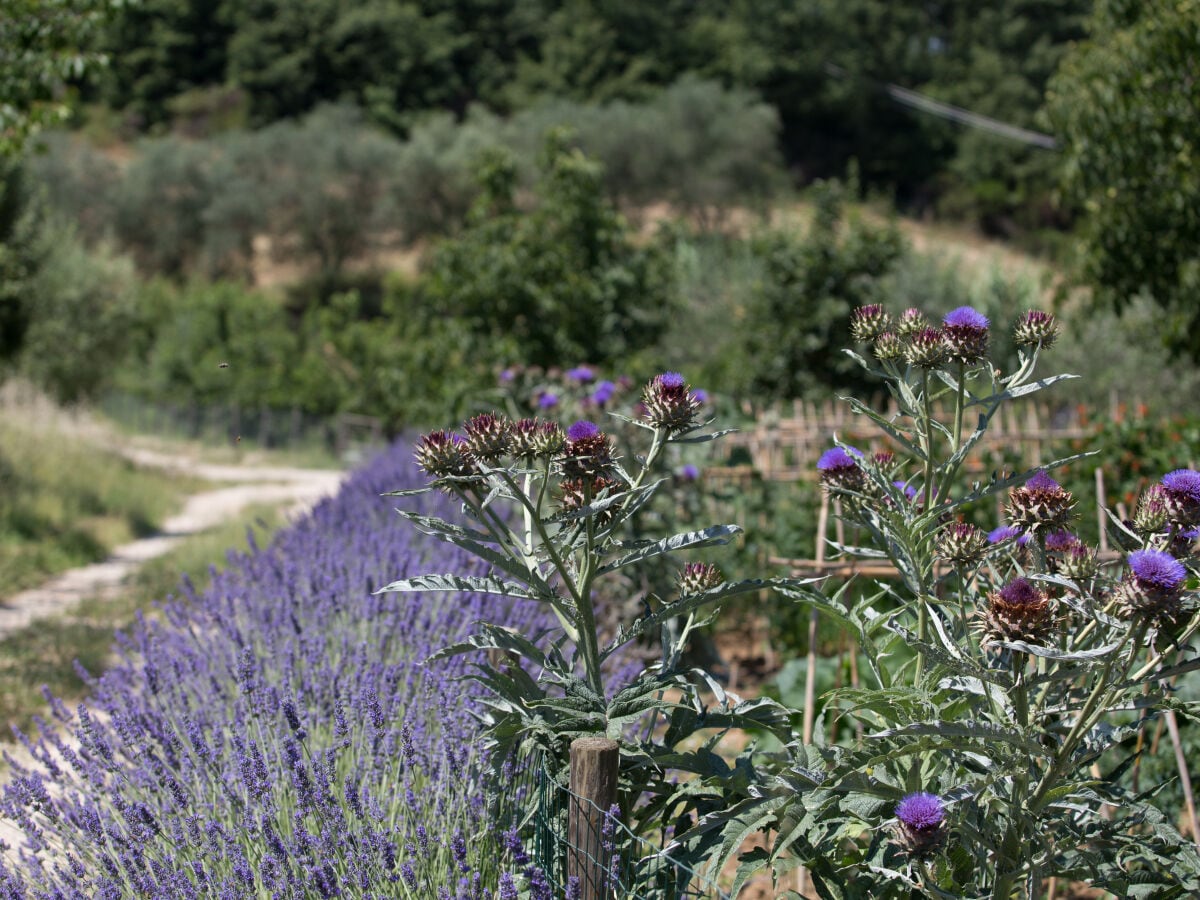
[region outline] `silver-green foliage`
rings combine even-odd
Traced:
[[[1020,368],[1006,376],[988,362],[950,362],[927,368],[850,354],[889,389],[901,412],[889,419],[850,398],[854,410],[873,420],[897,451],[895,461],[847,450],[840,460],[855,481],[826,480],[853,526],[870,538],[838,549],[848,557],[892,562],[900,578],[854,589],[801,588],[794,597],[842,623],[857,640],[864,663],[863,685],[835,689],[823,698],[824,717],[840,716],[858,729],[826,732],[820,721],[813,744],[793,740],[777,762],[758,761],[759,781],[727,797],[731,808],[708,817],[693,833],[719,833],[722,860],[737,858],[748,835],[767,831],[769,845],[741,857],[738,884],[766,865],[777,875],[805,865],[820,897],[1035,897],[1043,877],[1083,881],[1123,897],[1185,897],[1200,892],[1200,855],[1154,801],[1161,784],[1137,793],[1124,777],[1138,754],[1124,743],[1168,712],[1194,718],[1198,707],[1173,695],[1172,680],[1200,666],[1192,641],[1200,624],[1194,598],[1185,593],[1168,615],[1139,614],[1121,602],[1132,582],[1121,559],[1084,578],[1056,574],[1053,532],[1026,519],[1023,546],[1011,541],[985,547],[971,561],[946,562],[944,540],[958,513],[1009,488],[1009,510],[1022,506],[1028,474],[995,473],[977,480],[963,464],[1002,405],[1049,387],[1066,376],[1035,377],[1041,342],[1020,348]],[[1023,577],[1052,612],[1036,639],[1020,640],[995,625],[998,592]],[[945,813],[935,853],[905,847],[896,813],[899,800],[918,791],[938,796]],[[1126,551],[1148,548],[1190,554],[1195,540],[1178,540],[1184,526],[1140,531],[1113,518],[1114,540]],[[938,407],[954,411],[953,424],[934,415]],[[1184,558],[1194,588],[1196,560]]]

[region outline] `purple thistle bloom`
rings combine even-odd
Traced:
[[[1045,546],[1048,551],[1061,552],[1068,552],[1079,543],[1078,538],[1068,530],[1063,529],[1053,532],[1046,537]]]
[[[1017,577],[1000,589],[999,596],[1007,603],[1013,606],[1027,606],[1043,602],[1044,598],[1040,591],[1028,580],[1022,577]]]
[[[986,330],[990,323],[988,318],[971,307],[967,306],[962,306],[946,314],[943,320],[943,325],[947,327],[960,328],[967,328],[977,330]]]
[[[1056,491],[1061,489],[1061,486],[1043,470],[1039,470],[1025,482],[1025,487],[1032,490],[1047,491]]]
[[[816,468],[821,472],[830,472],[857,468],[857,462],[854,455],[850,452],[853,448],[834,447],[824,452],[818,460]]]
[[[997,544],[1018,538],[1023,535],[1023,530],[1016,526],[1009,525],[1005,526],[1000,526],[990,531],[987,536],[989,544]]]
[[[658,382],[662,387],[673,390],[677,390],[682,388],[686,385],[686,381],[682,374],[675,372],[666,372],[657,377]]]
[[[708,392],[702,389],[693,389],[692,395],[698,404],[704,404],[708,402],[709,398]]]
[[[918,493],[915,487],[908,483],[902,480],[893,480],[892,485],[901,491],[908,500],[913,502],[917,497]]]
[[[938,828],[944,820],[944,809],[940,798],[929,792],[917,792],[904,796],[895,807],[895,815],[906,827],[919,831],[924,831]]]
[[[591,401],[601,406],[609,402],[612,398],[616,391],[616,387],[615,383],[609,380],[604,380],[597,384],[590,397]]]
[[[1181,563],[1168,553],[1155,550],[1139,550],[1129,554],[1127,561],[1134,578],[1141,586],[1165,593],[1170,593],[1180,589],[1186,577],[1186,569]]]
[[[1193,503],[1200,504],[1200,472],[1189,469],[1177,469],[1163,476],[1161,483],[1168,494],[1178,499]]]
[[[568,440],[573,442],[589,440],[597,437],[600,433],[598,426],[591,422],[586,420],[579,420],[569,427],[567,431],[567,436]]]
[[[693,482],[698,479],[700,473],[698,467],[692,464],[685,464],[679,471],[679,477],[686,482]]]
[[[543,391],[538,394],[537,401],[538,407],[542,409],[549,409],[557,406],[559,401],[557,395],[550,391]]]
[[[567,378],[577,382],[584,383],[592,381],[595,376],[593,369],[588,366],[584,365],[570,369],[565,373]]]

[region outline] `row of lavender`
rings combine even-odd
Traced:
[[[428,666],[420,664],[431,652],[456,641],[477,619],[500,620],[527,634],[539,628],[541,611],[504,599],[460,596],[453,600],[373,593],[389,579],[434,567],[467,572],[479,565],[447,545],[435,545],[399,521],[381,492],[417,485],[410,449],[398,447],[350,479],[339,495],[278,536],[272,546],[237,558],[206,592],[167,606],[161,620],[142,623],[122,642],[124,662],[97,681],[90,707],[73,713],[55,701],[55,722],[40,741],[23,740],[33,760],[10,761],[14,773],[4,791],[3,810],[25,833],[24,846],[7,848],[7,864],[0,862],[0,896],[6,898],[369,897],[515,897],[489,834],[480,783],[468,771],[478,765],[471,701],[457,680],[471,663],[463,657]],[[429,514],[446,515],[445,497],[427,494],[420,502]]]

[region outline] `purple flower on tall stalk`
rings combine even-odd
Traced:
[[[993,545],[1002,543],[1012,540],[1016,540],[1023,545],[1028,539],[1023,530],[1017,526],[1011,525],[1006,525],[997,527],[988,532],[987,537],[988,542]]]
[[[961,363],[970,364],[981,360],[987,355],[989,319],[969,306],[962,306],[948,313],[943,320],[943,331],[950,358]]]
[[[927,792],[916,792],[904,796],[895,807],[897,822],[896,835],[899,843],[911,855],[917,858],[926,858],[934,854],[945,842],[945,812],[943,803],[937,795]]]
[[[548,391],[541,391],[537,397],[537,404],[540,409],[550,409],[556,407],[559,402],[559,398],[554,392]]]
[[[1200,523],[1200,472],[1190,469],[1177,469],[1163,476],[1161,483],[1166,505],[1167,517],[1178,524],[1193,525]]]
[[[864,457],[861,451],[853,447],[836,446],[824,452],[818,460],[816,467],[822,484],[827,488],[832,489],[838,488],[847,490],[858,491],[865,485],[865,474],[857,462]]]
[[[568,379],[581,383],[586,383],[592,381],[595,376],[594,370],[586,364],[569,369],[565,374]]]
[[[604,380],[597,383],[589,399],[594,403],[602,407],[611,400],[615,393],[617,388],[615,383],[610,380]]]
[[[680,373],[674,372],[666,372],[655,377],[644,387],[642,397],[643,417],[655,426],[676,432],[685,430],[693,425],[700,403]]]
[[[590,479],[607,476],[612,467],[614,449],[611,439],[599,429],[596,424],[587,420],[580,420],[571,425],[566,432],[566,441],[562,449],[559,462],[564,477],[568,479]]]
[[[1019,526],[1028,531],[1048,532],[1062,529],[1070,517],[1075,505],[1073,495],[1063,488],[1043,470],[1039,470],[1022,486],[1011,489],[1006,511],[1012,524]]]
[[[1145,588],[1165,593],[1178,591],[1186,578],[1186,569],[1180,562],[1166,552],[1149,549],[1135,551],[1129,554],[1127,561],[1134,579]]]
[[[1188,573],[1182,563],[1168,552],[1151,549],[1133,551],[1127,557],[1130,573],[1117,589],[1117,596],[1123,613],[1128,617],[1162,625],[1171,623],[1181,614],[1181,595]]]
[[[694,482],[699,478],[700,474],[698,467],[693,464],[686,464],[680,468],[678,475],[683,482]]]
[[[1014,341],[1019,346],[1040,346],[1044,349],[1051,347],[1057,338],[1059,328],[1057,320],[1052,314],[1037,310],[1028,310],[1018,320],[1014,328]]]
[[[1044,641],[1054,624],[1054,609],[1047,595],[1026,578],[1018,577],[1013,579],[997,591],[989,592],[986,603],[979,613],[986,643],[994,640],[1017,641],[1040,643]]]
[[[1064,529],[1060,529],[1047,535],[1045,541],[1045,547],[1047,551],[1053,552],[1066,553],[1079,543],[1079,539],[1074,534],[1069,531]]]

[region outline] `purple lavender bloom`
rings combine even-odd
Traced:
[[[1182,585],[1187,575],[1185,567],[1169,553],[1155,550],[1139,550],[1129,554],[1127,561],[1134,579],[1142,586],[1164,593],[1176,592]]]
[[[919,831],[934,829],[940,826],[944,819],[944,807],[939,797],[929,792],[918,792],[909,794],[902,798],[895,808],[895,815],[905,826]]]
[[[486,575],[484,565],[459,549],[429,541],[394,515],[381,493],[425,484],[408,447],[399,445],[347,479],[342,491],[275,536],[269,546],[234,556],[204,592],[164,605],[162,615],[118,637],[123,660],[95,681],[89,703],[74,716],[58,703],[68,737],[49,727],[30,746],[30,760],[16,765],[3,792],[2,811],[26,832],[25,847],[39,853],[52,840],[58,857],[45,865],[32,853],[0,874],[7,896],[50,897],[221,897],[330,895],[395,896],[399,880],[420,896],[435,896],[439,885],[457,886],[464,864],[472,873],[466,897],[505,890],[476,880],[492,828],[478,775],[486,762],[476,756],[481,701],[458,687],[474,661],[466,656],[425,665],[432,651],[464,639],[479,620],[496,621],[532,635],[551,625],[543,611],[529,604],[464,593],[447,599],[375,592],[390,580],[432,570]],[[423,515],[455,519],[457,508],[435,491],[410,500]],[[435,852],[428,832],[439,834],[462,832],[451,853]],[[396,826],[380,827],[402,805]]]
[[[581,383],[587,383],[593,380],[595,376],[594,370],[590,367],[586,365],[581,365],[568,370],[565,374],[568,379]]]

